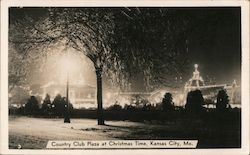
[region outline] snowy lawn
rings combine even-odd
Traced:
[[[240,139],[240,132],[237,127],[233,127],[230,125],[225,126],[225,130],[223,130],[224,126],[208,126],[206,122],[202,122],[198,120],[179,120],[164,122],[144,122],[144,123],[124,121],[105,121],[105,126],[98,126],[96,120],[92,119],[71,119],[71,124],[63,123],[63,118],[54,119],[44,118],[18,117],[10,116],[9,121],[9,147],[12,149],[16,149],[19,143],[23,149],[41,149],[45,148],[48,140],[103,140],[120,139],[124,140],[131,139],[181,139],[199,139],[198,147],[238,147]]]

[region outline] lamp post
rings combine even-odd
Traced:
[[[65,108],[64,119],[64,123],[70,123],[70,114],[69,109],[70,111],[69,106],[69,69],[68,62],[66,68],[67,72],[67,76],[66,89],[66,103]],[[68,56],[68,51],[67,54]]]

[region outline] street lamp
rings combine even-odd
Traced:
[[[66,103],[68,104],[65,105],[66,111],[65,109],[64,119],[64,123],[70,123],[70,116],[69,109],[70,111],[69,106],[69,80],[68,76],[69,78],[68,72],[67,70],[67,77],[66,92]]]
[[[67,57],[65,59],[65,67],[67,74],[66,90],[66,103],[65,108],[64,119],[64,123],[70,123],[70,114],[69,109],[70,111],[69,106],[69,66],[70,68],[68,57],[69,55],[67,51]]]
[[[75,76],[73,75],[78,74],[79,74],[79,70],[80,70],[79,66],[80,66],[79,56],[73,54],[73,52],[70,52],[68,48],[66,52],[62,57],[61,57],[58,68],[60,68],[61,72],[62,73],[60,77],[62,82],[65,83],[66,81],[66,96],[65,103],[66,101],[64,112],[64,123],[70,123],[70,105],[69,101],[70,101],[69,97],[71,97],[69,93],[70,86],[69,85],[70,82],[76,80]]]

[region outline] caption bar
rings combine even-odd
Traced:
[[[105,148],[109,149],[116,148],[196,148],[198,141],[199,140],[106,140],[104,141],[48,141],[46,148],[51,149],[100,149]]]

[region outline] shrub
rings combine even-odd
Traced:
[[[50,97],[47,93],[46,96],[43,102],[42,106],[42,110],[43,114],[48,115],[46,114],[51,114],[52,110],[52,106],[51,102]]]
[[[203,103],[204,103],[204,99],[201,91],[199,90],[193,90],[195,91],[190,91],[187,96],[187,101],[185,107],[186,111],[194,113],[198,113],[201,112]]]
[[[58,116],[62,116],[64,109],[62,102],[63,100],[61,95],[59,93],[54,99],[52,103],[52,110],[54,115]]]
[[[26,104],[25,105],[25,113],[27,114],[34,115],[38,114],[39,110],[39,106],[38,101],[35,96],[31,96],[28,100]]]
[[[224,90],[220,90],[218,93],[217,98],[216,109],[219,111],[225,111],[229,106],[229,98],[227,94],[226,90],[222,89]]]
[[[65,108],[67,108],[67,104],[66,97],[62,97],[59,93],[54,99],[52,103],[52,111],[55,116],[63,116],[67,109]],[[69,104],[69,112],[71,112],[73,108],[73,106],[70,102]]]
[[[171,93],[166,93],[164,96],[163,100],[162,101],[162,105],[163,111],[173,111],[174,109],[174,105],[172,95]]]
[[[122,110],[122,106],[118,104],[115,104],[110,106],[106,109],[108,110],[113,111],[118,111]]]
[[[136,107],[132,105],[126,104],[125,103],[124,109],[128,111],[136,111]]]

